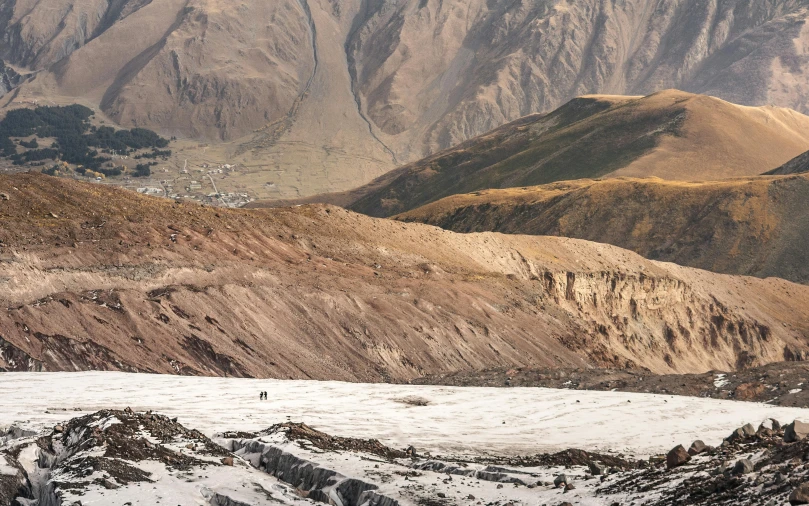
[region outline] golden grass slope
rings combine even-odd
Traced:
[[[351,192],[308,199],[348,206],[352,210],[375,216],[388,216],[406,211],[450,195],[495,188],[521,187],[584,178],[617,177],[629,174],[637,176],[655,176],[670,180],[712,179],[758,175],[809,149],[809,117],[791,110],[768,107],[757,108],[740,106],[710,97],[670,90],[643,97],[587,96],[572,101],[548,115],[529,116],[433,156],[393,171]]]
[[[357,380],[405,380],[425,374],[513,366],[580,367],[595,365],[647,367],[655,371],[691,372],[741,367],[800,357],[809,352],[809,287],[783,281],[727,276],[648,260],[617,247],[571,239],[493,234],[457,234],[426,225],[371,218],[326,205],[272,210],[227,210],[146,197],[103,186],[28,174],[0,179],[0,304],[0,367],[15,370],[121,369],[166,373]]]
[[[620,178],[603,180],[584,180],[533,187],[483,191],[472,194],[453,196],[397,216],[402,221],[428,223],[459,232],[497,231],[506,233],[565,236],[612,244],[634,251],[646,257],[719,272],[763,277],[774,276],[809,284],[809,251],[806,247],[809,230],[809,175],[786,177],[756,177],[703,182],[681,182],[647,179]]]
[[[654,176],[666,179],[699,180],[758,175],[768,168],[776,167],[804,151],[809,139],[809,117],[790,109],[771,106],[755,107],[742,106],[704,95],[692,95],[671,91],[653,95],[645,100],[643,106],[655,109],[666,109],[670,107],[682,107],[684,122],[674,135],[663,135],[657,147],[626,166],[611,173],[607,176],[645,177]]]

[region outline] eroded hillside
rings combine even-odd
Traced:
[[[726,369],[803,357],[809,349],[809,288],[780,280],[732,277],[652,262],[615,247],[562,238],[453,233],[429,226],[368,218],[335,207],[309,206],[288,209],[233,211],[149,198],[103,186],[28,174],[0,178],[0,292],[6,309],[0,317],[2,367],[14,370],[122,369],[168,373],[362,380],[407,379],[430,373],[501,366],[579,367],[589,365],[647,367],[657,372]]]
[[[564,236],[611,244],[634,251],[646,257],[719,272],[767,277],[775,276],[802,283],[809,283],[809,253],[806,248],[806,239],[809,235],[809,212],[805,204],[809,198],[809,177],[801,175],[788,177],[756,177],[707,182],[674,182],[655,179],[634,179],[584,180],[533,187],[486,191],[449,197],[398,216],[401,221],[427,223],[458,232],[494,231],[502,233]]]

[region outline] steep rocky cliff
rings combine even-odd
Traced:
[[[513,366],[579,367],[590,365],[647,367],[658,372],[727,369],[804,357],[809,349],[809,287],[774,279],[762,280],[721,275],[650,261],[615,247],[562,238],[451,233],[430,226],[369,218],[334,207],[315,206],[276,210],[226,210],[149,198],[121,190],[34,175],[0,177],[0,189],[9,199],[0,201],[0,300],[5,309],[0,316],[0,367],[13,370],[131,370],[187,374],[362,380],[408,379],[429,373]]]

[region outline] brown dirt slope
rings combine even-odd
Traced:
[[[611,244],[632,250],[646,257],[719,272],[763,277],[774,276],[809,284],[809,252],[806,247],[806,239],[809,235],[809,212],[805,204],[809,198],[809,176],[798,175],[786,177],[756,177],[707,182],[675,182],[656,179],[631,179],[585,180],[557,183],[543,186],[486,191],[450,197],[398,216],[401,221],[427,223],[458,232],[496,231],[505,233],[564,236]]]
[[[0,179],[0,302],[5,308],[0,317],[0,367],[13,370],[122,369],[168,373],[360,380],[407,379],[430,373],[512,366],[561,367],[646,367],[659,372],[691,372],[769,363],[809,351],[809,288],[784,281],[725,276],[647,260],[616,247],[563,238],[452,233],[434,227],[369,218],[334,207],[312,206],[274,210],[225,210],[146,197],[99,185],[24,174]]]
[[[574,179],[631,175],[654,176],[672,180],[709,179],[758,175],[800,153],[809,145],[809,117],[789,110],[768,107],[760,108],[742,107],[710,97],[670,90],[643,97],[590,96],[574,100],[548,115],[527,117],[416,163],[397,169],[354,191],[327,195],[307,200],[334,203],[373,216],[390,216],[451,195],[493,188],[519,187]]]

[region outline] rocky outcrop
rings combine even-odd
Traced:
[[[23,468],[13,456],[5,453],[0,453],[0,504],[16,506],[21,504],[18,500],[34,499],[33,497],[30,483]]]
[[[278,447],[255,440],[228,440],[226,444],[228,449],[248,461],[255,467],[297,488],[305,497],[326,504],[342,504],[346,506],[359,506],[365,504],[372,504],[378,506],[398,506],[399,502],[392,498],[379,494],[377,485],[353,478],[349,478],[337,472],[291,454]]]
[[[8,66],[0,59],[0,97],[15,89],[23,82],[26,77],[18,73],[12,68]]]

